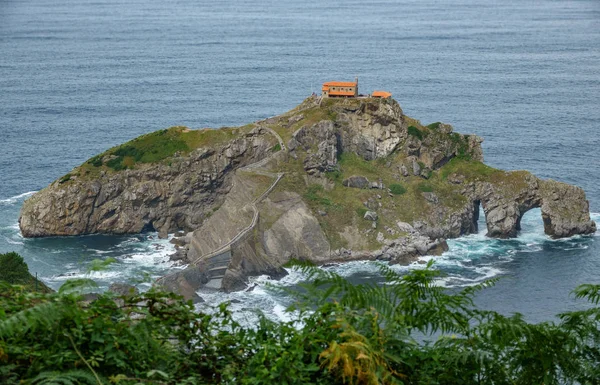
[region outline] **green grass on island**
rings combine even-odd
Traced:
[[[77,169],[59,179],[60,184],[67,182],[76,174],[80,176],[97,176],[101,170],[109,171],[119,171],[127,169],[132,169],[141,164],[160,163],[168,164],[171,159],[178,155],[185,156],[195,149],[207,147],[211,148],[225,143],[254,128],[253,123],[242,127],[228,127],[217,129],[192,130],[186,127],[178,126],[160,130],[140,136],[130,141],[110,149],[91,158]]]

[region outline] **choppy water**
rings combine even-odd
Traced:
[[[326,80],[359,78],[361,90],[389,89],[407,113],[427,123],[440,120],[453,124],[457,131],[475,133],[485,138],[484,148],[487,164],[506,169],[529,169],[538,175],[578,185],[586,189],[593,213],[600,213],[600,137],[597,132],[600,115],[600,3],[596,0],[561,1],[557,0],[484,2],[474,0],[336,1],[229,1],[211,2],[184,0],[171,2],[123,0],[109,1],[1,0],[0,11],[0,252],[14,250],[24,255],[32,270],[57,288],[66,278],[82,276],[93,258],[117,257],[118,263],[97,277],[103,287],[111,281],[131,281],[147,273],[154,277],[172,268],[165,256],[171,246],[151,234],[123,237],[96,236],[27,240],[19,236],[17,224],[19,207],[30,191],[36,191],[98,152],[144,133],[180,123],[194,128],[239,125],[291,109]],[[473,284],[488,277],[503,276],[499,284],[476,297],[479,304],[507,313],[521,311],[533,320],[549,319],[553,314],[579,306],[568,294],[578,283],[597,282],[600,271],[600,248],[597,235],[554,241],[544,236],[539,211],[526,214],[519,239],[507,241],[490,240],[479,234],[451,241],[451,251],[437,259],[437,266],[449,274],[439,284],[454,286]],[[260,283],[252,292],[227,295],[213,294],[208,300],[244,299],[233,306],[266,309],[273,317],[280,316],[286,300],[271,296]],[[378,279],[371,263],[352,263],[335,269],[354,280]],[[292,285],[303,277],[294,272],[282,281]]]

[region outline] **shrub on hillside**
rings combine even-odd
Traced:
[[[395,195],[401,195],[407,192],[406,188],[400,184],[390,184],[389,187],[390,192]]]
[[[31,276],[27,265],[19,254],[12,252],[0,254],[0,281],[4,281],[11,284],[22,284],[29,283]]]
[[[59,179],[59,184],[62,184],[70,180],[72,176],[69,172],[68,174],[65,175]]]
[[[440,124],[442,123],[440,122],[436,122],[432,123],[426,126],[430,129],[438,129]]]
[[[417,127],[413,126],[409,126],[407,130],[408,130],[408,134],[417,138],[420,140],[424,139],[423,138],[423,134]]]
[[[30,274],[28,267],[23,258],[18,254],[14,252],[9,252],[4,254],[0,254],[0,282],[5,282],[9,284],[13,284],[25,286],[30,291],[36,290],[42,292],[49,292],[53,291],[42,282],[38,280]]]

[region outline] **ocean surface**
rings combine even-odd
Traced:
[[[268,1],[40,0],[0,0],[0,252],[16,251],[24,256],[31,270],[56,289],[68,278],[90,276],[104,289],[110,282],[140,282],[174,269],[167,257],[173,246],[151,234],[131,236],[89,236],[70,238],[22,239],[17,222],[23,200],[98,152],[147,132],[180,124],[195,128],[241,125],[288,111],[329,80],[351,80],[358,75],[360,90],[386,89],[392,92],[406,113],[426,123],[441,121],[453,124],[455,131],[483,136],[486,164],[505,169],[527,169],[542,177],[575,184],[585,189],[595,221],[600,221],[600,3],[596,0],[480,1],[476,0],[336,1]],[[539,209],[531,211],[523,218],[521,235],[515,240],[487,240],[484,232],[450,241],[451,250],[436,259],[436,266],[447,274],[438,284],[453,287],[470,285],[492,277],[502,277],[498,284],[476,296],[478,305],[508,314],[521,311],[531,321],[550,320],[556,313],[585,306],[569,294],[577,284],[600,282],[600,238],[596,235],[554,241],[544,235]],[[265,290],[266,277],[256,277],[251,292],[203,294],[210,304],[232,299],[234,310],[251,321],[251,309],[260,308],[273,318],[282,318],[286,300]],[[379,279],[373,263],[361,262],[331,267],[356,282]],[[112,257],[118,261],[106,271],[87,275],[91,260]],[[281,283],[294,286],[303,277],[293,270]],[[399,270],[422,267],[417,264]]]

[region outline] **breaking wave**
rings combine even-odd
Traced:
[[[4,199],[0,199],[0,205],[13,205],[26,198],[36,193],[38,191],[32,191],[24,193],[8,198]]]

